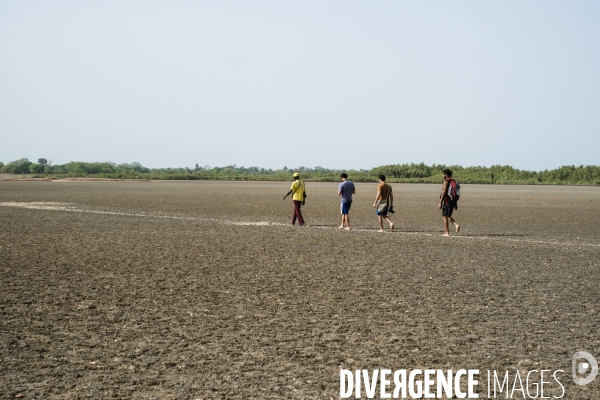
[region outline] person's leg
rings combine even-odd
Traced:
[[[305,225],[301,211],[301,207],[302,203],[301,201],[294,201],[294,202],[297,207],[296,209],[297,217],[299,225]]]
[[[449,217],[449,221],[453,223],[452,224],[456,227],[455,228],[456,233],[459,233],[460,231],[460,225],[452,218],[454,217]]]
[[[393,232],[394,230],[394,224],[389,217],[390,216],[386,216],[385,218],[389,224],[390,226],[390,231]]]
[[[384,232],[383,227],[383,216],[379,215],[378,214],[378,219],[380,230],[379,228],[379,232]]]
[[[294,200],[293,199],[294,211],[292,222],[292,225],[295,225],[296,219],[298,219],[299,224],[302,225],[302,222],[300,218],[299,209],[301,202]]]
[[[444,215],[443,220],[444,225],[445,233],[443,236],[450,236],[449,229],[449,217],[445,216]]]
[[[443,222],[445,233],[443,236],[450,236],[449,229],[449,220],[451,219],[452,211],[453,210],[452,205],[449,203],[443,205],[442,210]]]
[[[340,224],[339,229],[343,229],[344,227],[345,216],[344,213],[344,207],[343,203],[340,204],[341,220],[341,226]]]
[[[346,225],[346,230],[350,229],[349,218],[349,212],[351,204],[352,203],[341,203],[342,222],[342,226],[339,228],[344,228],[344,225]]]
[[[297,210],[296,203],[297,202],[293,201],[294,209],[293,216],[291,224],[294,225],[295,225],[296,219],[297,219],[297,215],[296,208]]]

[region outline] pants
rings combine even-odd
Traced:
[[[294,208],[294,212],[291,224],[294,226],[297,218],[298,220],[299,225],[304,225],[305,223],[302,216],[300,208],[301,208],[302,202],[300,201],[293,200]]]

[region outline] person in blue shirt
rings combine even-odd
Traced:
[[[355,194],[355,187],[354,183],[349,180],[346,173],[342,173],[340,176],[342,181],[338,188],[338,194],[341,199],[341,205],[342,223],[338,229],[343,229],[350,230],[349,211],[351,206],[352,200],[352,195]]]

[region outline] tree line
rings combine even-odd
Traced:
[[[296,168],[266,169],[258,167],[246,167],[233,165],[222,167],[200,166],[196,164],[194,168],[147,168],[137,162],[118,164],[110,162],[72,162],[60,165],[56,165],[44,158],[40,158],[36,164],[25,157],[5,164],[0,161],[0,173],[9,174],[30,174],[34,177],[90,177],[120,179],[187,180],[235,180],[286,181],[290,179],[291,172],[300,172],[304,180],[330,182],[339,180],[340,172],[346,172],[354,182],[376,182],[379,174],[385,174],[389,182],[426,183],[439,183],[442,175],[441,171],[446,168],[453,169],[454,177],[462,183],[501,184],[545,184],[568,185],[600,185],[600,166],[563,166],[554,170],[534,171],[521,170],[508,166],[495,165],[490,167],[476,166],[472,167],[452,166],[441,164],[427,165],[423,163],[400,164],[379,166],[368,170],[342,170],[319,167],[309,168],[302,166]]]

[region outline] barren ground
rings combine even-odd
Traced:
[[[359,183],[350,216],[354,231],[339,231],[339,208],[336,183],[307,183],[308,198],[304,213],[309,228],[290,227],[292,200],[281,201],[291,183],[231,182],[127,182],[0,182],[0,398],[53,399],[104,398],[251,399],[339,399],[339,369],[481,369],[480,386],[483,398],[486,371],[564,370],[565,399],[600,399],[600,377],[588,386],[574,387],[571,377],[571,356],[582,349],[600,358],[600,188],[463,185],[460,206],[455,215],[462,227],[461,235],[442,239],[441,213],[437,208],[439,185],[394,184],[397,232],[379,234],[372,206],[376,185]]]

